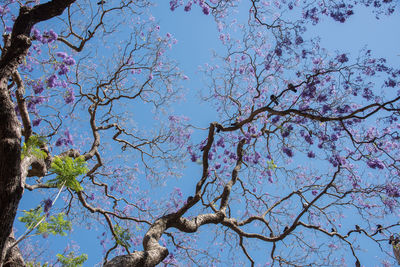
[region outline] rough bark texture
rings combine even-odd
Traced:
[[[23,187],[21,183],[20,167],[21,157],[21,140],[20,125],[14,110],[13,105],[7,90],[7,78],[1,78],[0,82],[0,164],[0,243],[1,259],[4,259],[5,255],[5,246],[11,232],[18,205],[23,192]],[[0,267],[2,261],[0,261]]]
[[[167,227],[167,223],[170,219],[170,217],[166,216],[157,220],[150,228],[146,234],[143,240],[143,246],[145,251],[136,251],[128,255],[117,256],[103,266],[108,267],[128,266],[131,267],[151,267],[155,266],[163,260],[169,254],[168,249],[160,245],[158,242]]]
[[[5,257],[4,267],[16,267],[25,266],[25,263],[23,258],[18,247],[19,246],[15,246],[9,250],[8,251]],[[12,232],[11,234],[8,238],[6,243],[6,247],[7,249],[14,244],[16,240],[15,241],[14,235]]]
[[[15,112],[13,103],[7,87],[9,78],[18,67],[25,57],[31,44],[30,33],[33,26],[38,22],[47,20],[56,16],[61,15],[66,8],[76,0],[53,0],[44,4],[38,5],[32,8],[22,7],[18,16],[14,24],[11,36],[4,36],[4,45],[0,60],[0,230],[0,266],[4,265],[4,261],[6,254],[6,243],[9,242],[16,211],[23,192],[23,181],[24,177],[21,176],[21,127]]]

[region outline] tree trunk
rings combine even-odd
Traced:
[[[6,253],[5,246],[7,241],[11,233],[14,220],[20,199],[21,199],[23,191],[23,186],[21,182],[20,168],[21,156],[21,133],[20,124],[15,113],[13,104],[10,98],[7,86],[8,77],[4,74],[0,81],[0,230],[1,228],[0,235],[0,266],[1,266]]]
[[[24,6],[20,8],[20,12],[14,23],[11,36],[4,34],[4,45],[0,60],[0,230],[0,267],[3,266],[6,252],[6,244],[9,239],[19,202],[22,196],[24,184],[24,177],[21,176],[21,127],[15,111],[8,87],[8,80],[21,63],[26,56],[31,43],[30,36],[31,29],[36,23],[47,20],[62,14],[65,9],[76,0],[53,0],[46,3],[35,6],[31,8]]]

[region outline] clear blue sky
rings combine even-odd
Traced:
[[[180,67],[190,79],[185,84],[187,91],[186,101],[174,107],[175,114],[184,115],[190,118],[193,125],[200,127],[207,127],[210,122],[217,120],[216,114],[208,105],[202,104],[197,98],[198,92],[205,89],[201,74],[197,67],[211,60],[212,56],[211,50],[221,51],[222,47],[218,38],[219,34],[212,16],[204,16],[199,8],[194,8],[191,12],[187,13],[180,9],[173,12],[169,10],[169,1],[160,1],[159,6],[152,9],[153,15],[159,22],[162,32],[169,32],[179,41],[171,52],[171,56],[179,63]],[[350,18],[347,23],[341,24],[326,18],[324,22],[315,27],[309,26],[307,36],[321,36],[321,45],[332,51],[337,50],[354,54],[366,45],[378,56],[386,57],[393,66],[400,66],[400,36],[397,29],[400,25],[400,18],[398,13],[389,17],[383,17],[378,21],[367,9],[358,9],[355,15]],[[102,259],[101,249],[97,237],[100,233],[90,232],[80,229],[75,229],[72,234],[67,237],[58,237],[48,239],[58,244],[50,246],[56,253],[60,252],[65,246],[67,240],[76,240],[77,244],[81,246],[80,252],[89,254],[89,258],[84,266],[93,266]],[[188,195],[194,191],[194,181],[189,179],[194,175],[198,177],[200,173],[200,167],[194,163],[188,163],[186,175],[179,180],[172,180],[166,183],[166,190],[154,189],[158,192],[169,192],[174,186],[183,186],[183,192]],[[379,261],[376,261],[376,255],[382,257],[380,251],[374,252],[375,247],[366,247],[366,251],[360,258],[362,263],[369,263],[364,266],[379,266]],[[35,207],[43,198],[26,191],[19,210]],[[205,137],[206,131],[197,131],[195,135]],[[238,16],[247,16],[247,10]],[[19,231],[16,236],[23,231],[17,223]],[[352,258],[349,262],[353,262]]]

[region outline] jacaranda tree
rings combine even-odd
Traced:
[[[186,94],[184,83],[188,78],[169,54],[176,41],[171,33],[162,32],[151,12],[154,4],[151,0],[49,0],[2,0],[0,4],[1,28],[2,36],[0,69],[0,266],[46,266],[45,262],[62,266],[83,266],[88,256],[73,250],[66,250],[55,258],[46,257],[46,252],[37,259],[27,245],[33,235],[67,235],[73,227],[86,227],[98,234],[104,257],[96,261],[106,266],[153,266],[160,264],[175,266],[253,266],[257,265],[302,266],[362,266],[359,253],[367,244],[386,267],[400,261],[399,216],[400,178],[400,70],[366,48],[356,55],[324,49],[317,38],[309,38],[306,31],[323,20],[345,24],[360,7],[367,8],[378,18],[395,14],[399,3],[391,0],[334,1],[330,0],[279,1],[243,0],[170,0],[170,17],[179,12],[200,12],[213,17],[223,49],[216,50],[213,62],[208,62],[201,69],[204,81],[199,98],[214,108],[215,119],[207,125],[200,125],[172,107]],[[186,196],[179,187],[169,188],[167,183],[183,174],[190,180],[191,193]],[[19,208],[20,201],[27,190],[43,198],[39,206]],[[26,225],[26,232],[14,234],[13,225],[17,221]],[[194,171],[189,174],[184,169],[189,166]],[[236,20],[245,13],[246,19]]]

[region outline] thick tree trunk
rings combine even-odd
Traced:
[[[13,104],[10,98],[7,88],[7,77],[3,76],[0,82],[0,230],[0,252],[2,252],[0,256],[0,267],[2,261],[5,257],[5,246],[11,232],[18,205],[23,193],[23,186],[21,182],[20,168],[21,156],[21,133],[20,124],[15,113]]]
[[[15,246],[10,249],[7,248],[9,248],[14,244],[16,240],[15,240],[13,232],[12,232],[8,238],[7,242],[6,243],[6,249],[8,249],[7,253],[6,254],[4,263],[3,267],[16,267],[25,266],[25,263],[18,246]]]
[[[6,255],[6,244],[9,240],[14,220],[19,202],[22,196],[24,183],[21,174],[21,127],[15,112],[8,88],[8,79],[18,67],[25,57],[31,44],[30,35],[31,29],[36,23],[47,20],[62,14],[65,9],[76,0],[53,0],[44,4],[38,5],[32,8],[21,7],[20,12],[14,24],[11,36],[5,35],[4,38],[5,42],[3,48],[0,60],[0,230],[0,267],[4,264],[4,260]]]

